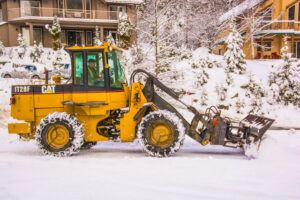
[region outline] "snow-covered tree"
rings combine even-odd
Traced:
[[[116,46],[116,44],[115,40],[112,35],[110,32],[106,38],[106,40],[110,45],[115,46]]]
[[[101,42],[100,37],[100,31],[98,26],[96,26],[95,30],[94,45],[97,46],[102,46],[103,43]]]
[[[18,46],[17,51],[19,59],[22,59],[24,56],[26,52],[27,47],[25,42],[21,33],[19,33],[18,36],[17,40],[18,42]]]
[[[230,28],[230,32],[225,42],[227,45],[226,52],[224,56],[225,61],[226,59],[227,65],[226,67],[229,72],[232,72],[241,74],[245,73],[246,67],[245,54],[244,54],[242,49],[241,48],[243,45],[243,40],[239,32],[237,31],[236,26],[235,18],[234,13],[231,18]]]
[[[263,106],[263,102],[262,100],[265,96],[265,92],[263,88],[262,89],[261,84],[256,83],[254,79],[252,74],[249,75],[249,80],[247,84],[240,87],[246,90],[245,96],[248,100],[246,101],[249,102],[249,107],[252,109],[248,112],[252,113],[256,113],[260,112]]]
[[[0,55],[1,57],[4,53],[4,50],[5,48],[1,40],[0,42]]]
[[[277,72],[271,72],[269,81],[270,85],[273,89],[273,92],[279,96],[276,97],[277,101],[282,102],[286,105],[290,104],[290,103],[295,105],[300,106],[300,67],[297,65],[292,63],[292,59],[291,58],[292,54],[287,52],[289,52],[288,41],[288,36],[284,37],[285,46],[281,49],[281,53],[283,60],[283,64],[279,65],[277,69]]]
[[[178,55],[180,44],[184,38],[182,34],[181,34],[184,21],[181,16],[182,12],[180,12],[182,4],[180,0],[168,1],[170,0],[145,0],[144,3],[139,6],[138,13],[138,36],[139,40],[152,46],[151,50],[153,50],[155,69],[155,74],[157,75],[163,72],[169,71],[168,66],[169,63],[173,63]]]
[[[134,28],[128,16],[125,12],[120,12],[119,16],[118,33],[119,37],[119,41],[118,45],[119,47],[127,49],[128,48],[131,46],[131,39],[133,32]]]
[[[40,43],[38,46],[35,40],[34,43],[32,50],[31,48],[30,57],[31,58],[33,62],[39,62],[44,51],[43,49],[43,45]]]
[[[60,24],[58,19],[56,15],[53,20],[53,25],[51,26],[47,24],[45,26],[46,29],[48,30],[52,37],[53,49],[54,51],[55,49],[55,51],[60,49],[61,47],[61,42],[60,38],[61,30]]]

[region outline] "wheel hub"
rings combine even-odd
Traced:
[[[160,124],[162,125],[155,126],[151,132],[150,141],[155,145],[161,148],[164,148],[169,146],[172,144],[173,136],[173,132],[171,128],[166,124]]]
[[[47,142],[52,148],[59,149],[65,147],[68,143],[70,138],[68,129],[65,126],[57,124],[56,125],[52,125],[48,130],[47,135]]]

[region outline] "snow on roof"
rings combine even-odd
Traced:
[[[0,26],[8,23],[6,22],[0,22]]]
[[[237,16],[244,13],[247,9],[257,6],[259,4],[265,0],[245,0],[245,1],[234,8],[230,10],[224,14],[219,18],[219,21],[222,22],[230,18],[230,17],[233,13],[234,11],[236,16],[237,14]]]
[[[106,3],[117,3],[132,4],[139,4],[143,3],[144,0],[105,0]]]

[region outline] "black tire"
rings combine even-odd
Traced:
[[[82,126],[75,117],[66,113],[55,112],[50,114],[46,118],[42,119],[36,130],[35,139],[37,143],[39,148],[43,153],[43,154],[48,155],[60,157],[69,156],[78,153],[80,149],[84,142],[84,134]]]
[[[185,128],[183,124],[181,119],[174,113],[164,110],[159,110],[152,112],[144,117],[140,123],[138,127],[137,136],[139,142],[143,148],[150,156],[159,157],[168,157],[175,154],[179,150],[183,143],[185,135]],[[164,135],[155,136],[162,133]],[[160,130],[159,129],[160,127],[164,127]]]
[[[98,142],[84,142],[82,146],[81,145],[81,149],[86,150],[88,150],[95,146],[97,143]]]
[[[4,78],[11,78],[11,75],[10,74],[6,74],[5,73]]]
[[[41,78],[37,75],[34,75],[33,74],[32,79],[39,79]]]

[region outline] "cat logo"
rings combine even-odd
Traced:
[[[43,94],[50,94],[55,93],[55,85],[46,85],[48,86],[44,85],[46,86],[42,86],[41,90]]]

